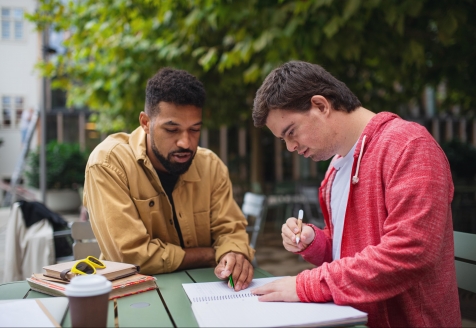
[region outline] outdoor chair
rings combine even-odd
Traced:
[[[12,207],[5,232],[5,250],[3,283],[22,280],[28,278],[34,273],[42,272],[43,266],[49,265],[55,263],[55,254],[52,223],[45,219],[41,220],[27,227],[23,218],[23,214],[19,202],[15,202]]]
[[[261,195],[249,192],[246,192],[244,196],[242,207],[242,211],[246,218],[248,222],[247,230],[250,234],[250,246],[255,249],[258,237],[261,230],[265,222],[267,212],[266,197],[265,195]],[[255,257],[252,263],[256,268],[257,262]]]
[[[472,323],[476,320],[476,315],[474,311],[476,304],[476,235],[471,233],[466,233],[454,231],[454,242],[455,262],[457,282],[462,319],[465,319]],[[465,325],[463,322],[463,328]]]
[[[73,246],[73,255],[75,260],[83,259],[89,256],[94,256],[98,259],[101,253],[98,243],[91,227],[90,221],[77,221],[72,223],[71,230],[71,235],[74,241]]]
[[[476,294],[476,235],[474,234],[460,232],[454,231],[455,262],[458,287],[469,291]]]

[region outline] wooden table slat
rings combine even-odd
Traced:
[[[158,290],[153,290],[117,299],[118,321],[120,327],[174,327],[166,310],[158,294]],[[145,305],[148,304],[150,306],[140,307],[140,305]],[[138,307],[134,307],[135,304]]]
[[[190,306],[185,306],[191,304],[182,286],[182,283],[191,283],[193,282],[185,271],[180,271],[176,273],[155,275],[160,292],[165,302],[170,313],[174,319],[174,322],[177,327],[198,327],[198,323],[196,321],[192,310]]]
[[[188,270],[187,273],[194,281],[198,283],[205,282],[212,282],[219,281],[219,280],[214,273],[214,271],[210,268],[202,268],[198,269]]]
[[[273,277],[273,275],[266,271],[259,268],[254,268],[254,278],[260,278]]]
[[[4,300],[15,299],[23,299],[28,292],[30,288],[27,282],[25,281],[21,281],[19,282],[15,282],[9,283],[2,285],[1,294],[1,295],[0,299]]]
[[[26,296],[25,298],[31,299],[42,298],[50,298],[51,296],[47,294],[39,292],[32,290],[30,290]]]

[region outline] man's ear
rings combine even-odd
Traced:
[[[149,134],[150,128],[150,122],[151,120],[149,116],[143,111],[142,110],[139,117],[139,121],[141,126],[146,134]]]
[[[326,114],[330,112],[331,106],[330,102],[324,97],[320,95],[314,95],[311,99],[312,108],[317,108],[322,114]]]

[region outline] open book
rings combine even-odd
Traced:
[[[68,306],[68,299],[65,297],[58,297],[54,298],[32,299],[8,300],[0,300],[0,327],[60,327]]]
[[[193,283],[183,284],[184,289],[192,304],[192,309],[200,327],[277,327],[310,326],[314,327],[325,326],[334,326],[362,324],[367,323],[367,314],[348,306],[340,306],[333,303],[312,303],[260,302],[257,297],[249,292],[253,288],[257,287],[283,277],[271,277],[267,278],[254,279],[247,289],[237,292],[229,288],[226,282]]]

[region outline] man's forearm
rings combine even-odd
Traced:
[[[198,247],[194,248],[184,248],[185,254],[182,262],[178,268],[178,270],[191,269],[195,268],[210,267],[215,267],[217,263],[215,259],[215,249],[212,247]]]

